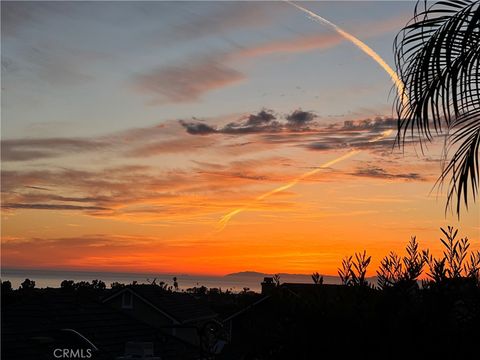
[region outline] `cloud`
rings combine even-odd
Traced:
[[[284,121],[279,120],[272,110],[264,109],[255,114],[250,114],[246,119],[242,118],[237,121],[231,122],[223,126],[216,127],[200,122],[194,122],[180,121],[180,124],[185,128],[187,133],[194,135],[228,134],[233,135],[242,135],[266,133],[275,133],[280,132],[284,133],[290,131],[303,131],[308,129],[308,126],[316,116],[314,113],[301,110],[296,110],[290,114],[286,115]]]
[[[187,3],[188,12],[183,10],[183,15],[190,15],[180,25],[174,26],[168,36],[178,41],[182,41],[194,39],[209,35],[224,34],[237,28],[245,28],[262,27],[267,25],[273,20],[272,16],[280,7],[268,3],[268,7],[261,3],[237,2],[225,3],[208,7],[207,3]],[[200,10],[206,7],[209,11],[201,13],[195,10]],[[198,9],[194,6],[200,7]]]
[[[259,126],[267,124],[276,119],[275,115],[269,110],[262,110],[257,114],[250,114],[246,123],[246,126]]]
[[[25,161],[56,157],[69,153],[73,153],[87,151],[93,151],[107,146],[107,144],[99,140],[95,140],[68,138],[45,138],[41,139],[23,139],[1,140],[1,155],[2,161]]]
[[[163,104],[169,102],[178,103],[195,101],[200,99],[207,92],[227,86],[235,84],[245,79],[243,74],[231,68],[212,58],[190,60],[189,64],[165,66],[146,73],[136,75],[133,80],[133,86],[140,92],[151,96],[150,104]]]
[[[206,124],[199,122],[188,122],[181,120],[178,122],[186,129],[187,133],[188,133],[192,135],[206,135],[213,134],[218,132],[217,129]]]
[[[107,208],[100,207],[96,206],[79,206],[75,205],[57,204],[34,204],[12,203],[5,203],[7,204],[2,204],[1,208],[10,209],[24,209],[47,210],[107,210]]]
[[[289,126],[297,129],[298,128],[303,128],[314,120],[316,116],[314,113],[306,111],[299,110],[295,110],[295,111],[286,117],[287,122],[287,126]]]
[[[194,152],[215,145],[215,141],[204,138],[188,138],[182,137],[175,139],[153,143],[146,145],[141,145],[127,152],[126,155],[130,157],[147,157],[160,154],[185,153]]]
[[[379,133],[389,130],[395,129],[397,125],[397,120],[393,118],[387,117],[384,118],[378,117],[374,119],[349,120],[342,123],[344,124],[332,124],[324,128],[322,132],[310,139],[304,139],[305,141],[298,145],[304,147],[309,150],[318,151],[325,151],[346,148],[352,148],[363,149],[372,151],[378,149],[383,151],[387,149],[392,149],[394,144],[394,138],[388,138],[372,141],[377,138]]]
[[[249,58],[253,58],[281,53],[300,53],[333,47],[339,44],[343,41],[342,37],[335,33],[328,33],[326,34],[307,36],[303,35],[293,38],[267,42],[259,45],[248,47],[232,52],[229,56],[232,59]]]
[[[343,125],[342,130],[351,130],[355,131],[368,130],[372,131],[381,132],[386,130],[393,129],[397,127],[397,119],[391,118],[384,118],[378,117],[374,119],[367,119],[354,121],[352,120],[344,121]]]
[[[245,46],[236,46],[231,51],[219,53],[205,57],[196,55],[188,59],[182,64],[162,67],[134,77],[133,82],[135,89],[152,97],[150,104],[159,105],[171,102],[172,103],[191,102],[199,100],[207,92],[238,83],[247,79],[246,75],[234,69],[232,65],[239,60],[256,58],[281,53],[301,53],[334,47],[341,43],[345,40],[335,32],[329,32],[321,34],[309,35],[304,34],[291,38],[283,39]],[[200,16],[184,25],[172,36],[192,38],[223,31],[235,26],[244,26],[249,23],[256,25],[264,25],[266,17],[262,15],[263,7],[256,5],[244,5],[238,5],[240,11],[234,11],[227,7],[217,15]],[[366,25],[361,25],[357,31],[363,37],[367,38],[396,29],[405,22],[405,14]],[[271,12],[271,5],[269,5],[269,15]]]
[[[354,172],[350,175],[356,176],[374,178],[384,179],[391,180],[397,180],[418,181],[424,181],[426,180],[421,174],[412,172],[410,173],[391,173],[384,169],[380,167],[372,166],[363,168],[359,168]]]
[[[81,211],[91,216],[104,217],[112,217],[129,221],[161,220],[166,221],[183,221],[213,214],[249,200],[252,196],[256,196],[255,186],[276,183],[287,179],[280,166],[284,165],[286,160],[282,158],[269,157],[261,159],[228,162],[216,165],[199,163],[184,170],[159,170],[153,167],[139,166],[124,166],[86,171],[82,170],[53,168],[49,170],[2,170],[2,201],[4,210],[28,209],[49,211]],[[271,204],[265,204],[261,206],[274,206]],[[286,203],[275,206],[287,206]]]

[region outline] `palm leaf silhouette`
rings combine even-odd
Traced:
[[[432,140],[433,135],[442,134],[445,138],[445,161],[437,185],[448,181],[447,199],[446,208],[456,199],[456,212],[459,217],[462,200],[468,210],[468,197],[471,192],[474,202],[478,193],[479,179],[480,110],[480,1],[462,0],[436,2],[429,6],[426,1],[418,1],[413,18],[396,37],[394,46],[397,71],[405,86],[403,94],[397,95],[395,103],[398,119],[398,142],[403,144],[409,132],[412,137],[417,134],[420,140]],[[453,153],[451,157],[446,154]]]

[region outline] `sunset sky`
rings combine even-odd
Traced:
[[[454,225],[472,241],[472,248],[480,249],[479,206],[473,206],[459,218],[444,211],[445,194],[433,185],[441,171],[442,139],[440,135],[424,149],[410,140],[403,149],[393,148],[396,125],[392,110],[394,91],[391,79],[379,65],[330,28],[314,22],[296,8],[284,2],[2,2],[2,267],[206,274],[222,274],[244,271],[335,274],[343,256],[366,249],[373,257],[371,275],[383,256],[393,249],[401,254],[411,235],[416,235],[421,247],[440,251],[439,226]],[[412,15],[414,3],[406,1],[300,3],[364,41],[393,67],[393,41],[396,34]],[[219,220],[236,209],[243,209],[222,227]],[[347,159],[319,169],[322,165],[354,151],[358,151]],[[263,198],[264,194],[297,180],[293,186]],[[318,168],[312,176],[301,176]],[[381,136],[392,129],[391,137]]]

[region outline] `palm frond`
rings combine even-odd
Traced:
[[[459,215],[462,199],[468,209],[469,193],[473,194],[474,202],[478,193],[479,178],[478,152],[480,136],[480,1],[463,0],[437,1],[429,6],[426,1],[419,1],[416,6],[414,17],[397,36],[394,43],[397,71],[405,86],[402,94],[397,96],[395,103],[398,119],[398,143],[403,144],[409,133],[413,136],[418,133],[421,140],[432,140],[434,135],[442,133],[446,135],[447,153],[454,151],[439,179],[440,184],[450,177],[449,187],[447,191],[447,208],[455,198],[457,203],[456,211]]]

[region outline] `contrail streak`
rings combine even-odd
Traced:
[[[393,69],[371,48],[366,44],[351,34],[324,18],[307,9],[287,0],[283,0],[287,3],[307,14],[313,21],[328,25],[332,28],[340,35],[351,42],[381,66],[390,77],[395,86],[400,97],[405,101],[407,100],[404,91],[404,84]],[[286,190],[294,186],[300,181],[313,175],[324,169],[344,160],[360,152],[361,151],[355,149],[337,158],[323,164],[311,171],[303,174],[288,183],[259,196],[249,204],[234,210],[223,216],[219,222],[220,228],[218,231],[222,231],[227,225],[230,220],[236,215],[248,209],[254,204],[272,195]],[[387,130],[377,137],[368,142],[375,142],[387,137],[394,131],[392,130]]]
[[[300,181],[313,175],[319,172],[323,169],[327,168],[356,154],[360,151],[358,150],[353,150],[341,156],[325,163],[313,170],[303,174],[286,184],[272,190],[261,195],[256,198],[249,204],[243,207],[234,210],[222,217],[219,222],[220,226],[220,232],[226,226],[231,218],[236,215],[244,211],[249,209],[252,205],[259,201],[261,201],[268,197],[275,194],[286,190],[294,186]]]
[[[286,190],[294,186],[302,180],[312,176],[316,174],[322,170],[331,166],[337,163],[347,159],[355,155],[360,152],[360,150],[354,149],[339,157],[329,161],[321,165],[314,169],[299,176],[288,183],[263,194],[252,200],[250,204],[244,206],[236,209],[223,216],[219,222],[220,227],[218,231],[222,231],[227,225],[230,220],[236,215],[242,212],[247,210],[258,201],[261,201],[268,197],[275,194]],[[368,141],[371,142],[375,142],[385,138],[389,136],[394,130],[387,130],[377,137]]]
[[[365,53],[381,66],[390,77],[397,89],[399,96],[405,100],[404,95],[404,85],[402,81],[394,70],[371,48],[366,44],[351,34],[345,31],[344,30],[328,20],[305,8],[292,2],[285,0],[285,2],[293,6],[303,12],[307,14],[313,21],[325,24],[333,28],[336,32],[347,40],[351,42]]]

